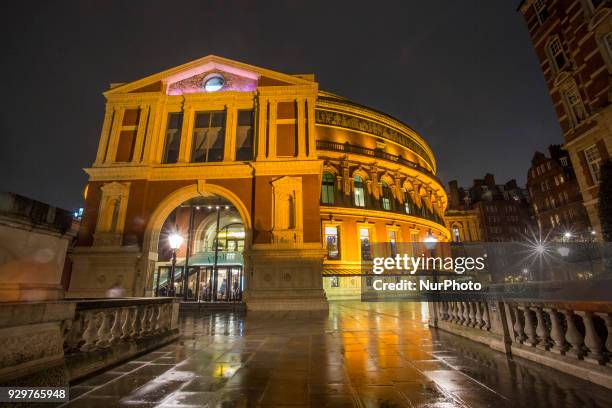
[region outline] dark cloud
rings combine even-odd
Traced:
[[[0,120],[0,161],[2,169],[1,188],[68,208],[80,206],[80,193],[87,179],[81,168],[89,166],[95,157],[103,111],[103,92],[111,82],[130,81],[211,53],[288,73],[315,72],[322,88],[392,114],[423,134],[436,153],[442,180],[457,178],[464,184],[491,171],[502,181],[513,177],[523,183],[533,151],[561,141],[561,136],[538,64],[516,1],[456,1],[436,2],[410,1],[383,2],[293,1],[200,1],[149,1],[111,2],[87,1],[11,2],[0,5],[5,20],[0,33],[3,53],[0,66],[4,94]]]

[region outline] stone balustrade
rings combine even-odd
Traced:
[[[525,358],[586,379],[612,389],[612,307],[611,303],[504,301],[473,300],[469,301],[443,301],[429,304],[435,318],[430,320],[431,325],[488,345],[503,352]]]
[[[179,300],[172,298],[128,298],[124,299],[103,299],[45,302],[0,303],[0,373],[0,385],[64,386],[69,382],[133,357],[141,353],[152,350],[178,338],[178,322]]]

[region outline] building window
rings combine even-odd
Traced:
[[[600,167],[602,162],[600,153],[597,145],[592,145],[592,146],[584,150],[584,153],[587,165],[593,181],[598,182],[600,179]]]
[[[396,238],[396,231],[394,230],[389,230],[388,232],[388,236],[390,251],[391,257],[395,257],[397,255]]]
[[[459,228],[455,226],[455,227],[452,228],[453,236],[454,243],[455,242],[461,242],[461,239],[460,232]]]
[[[362,260],[372,260],[370,241],[370,232],[368,228],[359,228],[360,242],[360,251]]]
[[[321,198],[321,202],[324,204],[334,204],[335,201],[334,196],[334,176],[328,172],[323,173],[322,181]]]
[[[332,276],[330,279],[330,287],[332,287],[336,288],[340,286],[339,283],[339,277],[335,276]]]
[[[561,42],[558,37],[554,37],[548,44],[548,49],[549,55],[553,63],[554,67],[558,71],[562,70],[565,66],[567,62],[567,59],[563,50]]]
[[[580,96],[576,87],[572,87],[564,92],[567,103],[574,123],[577,124],[584,120],[586,117],[586,111],[583,104]]]
[[[406,214],[411,214],[414,212],[413,209],[413,205],[412,201],[408,192],[404,192],[404,210]]]
[[[325,242],[327,253],[327,260],[340,260],[339,235],[338,226],[325,226],[324,230],[325,234]]]
[[[361,177],[359,176],[355,176],[354,181],[354,189],[353,193],[354,199],[354,205],[357,207],[365,207],[365,194],[364,190],[363,181]]]
[[[560,157],[560,162],[563,167],[567,167],[568,165],[568,158],[566,157],[562,157],[561,159]]]
[[[391,210],[391,191],[388,185],[384,182],[382,182],[381,190],[381,198],[382,208],[385,210]]]
[[[537,17],[540,24],[542,24],[548,19],[549,15],[549,13],[544,0],[536,0],[533,5],[535,13]]]
[[[236,135],[236,160],[241,161],[249,161],[253,159],[254,124],[254,114],[253,110],[239,110],[237,117],[238,121]]]
[[[183,113],[170,113],[168,117],[168,122],[165,140],[164,153],[162,163],[176,163],[178,159],[181,137],[181,132],[183,117]]]
[[[217,111],[213,112],[207,112],[197,113],[195,119],[195,126],[193,132],[192,162],[218,162],[223,161],[224,152],[225,130],[225,125],[226,115],[225,111]]]

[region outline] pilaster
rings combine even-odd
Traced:
[[[146,131],[150,107],[147,105],[141,105],[140,108],[138,127],[135,144],[134,145],[134,151],[132,157],[132,162],[139,163],[142,159],[142,154],[145,135]]]
[[[100,142],[94,165],[98,165],[103,163],[105,159],[106,154],[110,137],[109,131],[110,131],[112,124],[115,110],[107,104],[105,110],[104,119],[100,138]]]
[[[225,132],[224,155],[224,161],[235,161],[236,153],[236,143],[237,121],[237,107],[233,104],[228,104],[226,108],[226,119]]]
[[[267,99],[262,99],[260,96],[258,106],[258,117],[257,124],[258,126],[256,138],[256,143],[257,149],[256,160],[259,161],[265,160],[266,156],[267,138],[267,132],[266,132],[268,123],[267,119],[268,109],[268,103]]]
[[[305,106],[305,102],[304,98],[297,98],[297,121],[298,143],[298,159],[304,159],[307,157],[306,144],[306,129]]]
[[[110,164],[115,162],[120,132],[121,127],[125,111],[125,108],[121,107],[122,108],[115,108],[115,118],[112,125],[111,130],[105,162],[106,164]]]
[[[277,101],[271,99],[269,102],[269,112],[268,135],[268,139],[269,151],[268,158],[276,158],[277,156],[276,150],[277,142]]]
[[[189,105],[184,108],[183,117],[183,122],[181,130],[181,136],[178,161],[180,163],[189,163],[191,159],[191,155],[193,139],[193,127],[194,115],[195,117],[193,106]]]

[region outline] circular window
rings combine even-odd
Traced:
[[[220,90],[224,85],[225,82],[224,77],[218,74],[213,74],[204,78],[203,85],[204,89],[208,92],[212,92]]]

